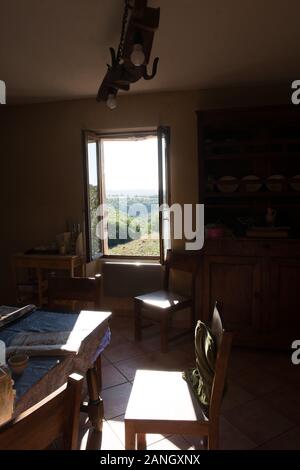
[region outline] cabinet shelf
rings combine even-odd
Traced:
[[[270,154],[266,153],[239,153],[211,155],[207,155],[203,158],[208,162],[210,161],[229,160],[263,160],[261,159],[267,160],[280,159],[284,158],[293,159],[299,158],[300,151],[299,149],[299,153],[293,152],[294,153],[289,152],[271,153]]]
[[[218,199],[237,199],[240,197],[244,198],[259,199],[268,199],[283,198],[287,198],[298,197],[300,201],[300,192],[295,191],[277,192],[249,192],[237,191],[235,192],[205,192],[204,195],[205,199],[217,198]]]

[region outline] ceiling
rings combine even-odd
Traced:
[[[246,86],[261,83],[281,83],[300,77],[300,31],[299,24],[300,0],[150,0],[148,5],[161,7],[160,27],[155,36],[151,59],[158,55],[160,59],[158,74],[154,80],[146,82],[142,79],[131,87],[132,92],[215,88],[219,87]],[[0,32],[0,79],[5,80],[7,87],[7,103],[38,102],[65,99],[75,99],[95,96],[106,71],[106,64],[110,59],[108,48],[118,46],[124,2],[119,0],[0,0],[1,27]]]

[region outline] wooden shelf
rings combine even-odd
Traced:
[[[260,202],[259,204],[253,200],[252,202],[228,204],[224,203],[223,204],[217,203],[216,204],[210,203],[204,203],[206,209],[229,209],[252,208],[257,208],[255,207],[261,208],[261,207],[265,208],[267,207],[265,201],[264,203]],[[300,206],[300,200],[299,203],[276,203],[276,208],[299,208]]]
[[[207,155],[203,158],[207,161],[232,160],[256,160],[254,159],[262,160],[287,158],[294,159],[299,158],[300,150],[298,154],[297,152],[291,153],[287,152],[273,153],[267,154],[269,153],[245,153],[229,154],[211,155]]]
[[[300,191],[274,192],[249,192],[237,191],[235,192],[208,192],[204,193],[205,199],[215,198],[222,199],[232,198],[232,199],[241,197],[244,198],[258,199],[281,198],[281,197],[286,198],[296,197],[300,198]]]

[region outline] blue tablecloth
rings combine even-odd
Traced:
[[[61,313],[36,310],[9,324],[0,330],[0,340],[4,341],[8,347],[13,338],[17,333],[24,332],[50,332],[69,331],[73,329],[78,317],[78,313],[69,313],[67,314]],[[12,376],[15,382],[16,396],[17,401],[23,395],[50,370],[63,360],[63,357],[31,357],[28,365],[21,376]],[[110,342],[110,330],[108,329],[101,340],[93,358],[94,361]]]

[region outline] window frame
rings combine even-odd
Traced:
[[[110,255],[105,253],[104,240],[99,240],[99,244],[100,252],[94,255],[92,253],[91,230],[90,208],[89,197],[89,167],[88,144],[92,142],[96,142],[97,175],[99,202],[103,201],[103,178],[99,178],[103,171],[101,153],[102,139],[139,138],[153,136],[157,137],[158,145],[158,191],[159,207],[163,202],[170,204],[170,173],[169,156],[170,134],[170,128],[161,126],[157,128],[144,130],[133,130],[117,132],[101,132],[87,129],[82,131],[83,158],[84,194],[84,211],[85,233],[85,246],[87,263],[99,259],[127,261],[141,260],[150,261],[158,261],[164,265],[164,241],[162,237],[163,229],[163,223],[161,210],[159,213],[159,244],[160,254],[157,256],[148,256]],[[162,139],[165,138],[166,143],[165,162],[165,169],[162,168]],[[165,173],[165,185],[167,190],[164,198],[162,187],[163,177],[163,170]]]

